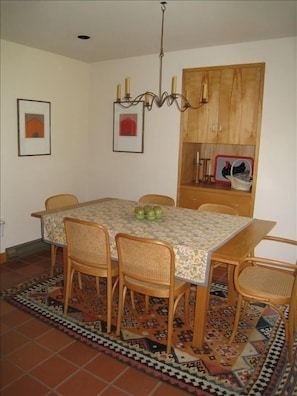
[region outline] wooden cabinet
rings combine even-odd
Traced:
[[[197,208],[200,204],[208,202],[227,204],[238,206],[240,215],[253,216],[254,203],[256,190],[258,159],[260,136],[265,63],[258,63],[213,67],[184,69],[183,74],[183,93],[193,105],[197,106],[202,96],[202,89],[206,82],[208,89],[208,103],[195,110],[189,109],[181,114],[181,123],[177,204],[182,207]],[[252,157],[254,161],[253,178],[253,186],[250,192],[232,190],[230,185],[194,183],[193,172],[195,168],[193,164],[198,152],[200,153],[200,157],[209,158],[213,166],[217,155]]]
[[[238,210],[238,215],[250,217],[252,216],[251,206],[252,208],[251,201],[252,197],[250,193],[241,191],[231,190],[222,190],[210,187],[198,187],[189,185],[191,186],[184,186],[180,187],[179,196],[179,204],[178,206],[186,208],[197,209],[201,205],[205,203],[213,203],[231,206]]]
[[[197,110],[190,109],[182,114],[181,124],[183,129],[182,133],[184,142],[214,143],[223,144],[245,144],[247,145],[256,144],[259,115],[259,100],[261,99],[262,87],[262,64],[254,65],[242,65],[226,67],[201,69],[187,69],[183,71],[184,93],[188,98],[190,102],[197,105],[197,101],[201,96],[202,85],[207,82],[208,90],[208,104]]]

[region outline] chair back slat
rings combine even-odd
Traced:
[[[227,205],[218,204],[206,203],[201,205],[200,205],[198,209],[200,211],[206,211],[219,213],[226,214],[234,215],[238,215],[238,209],[235,208]]]
[[[175,202],[173,198],[169,196],[157,194],[145,194],[147,195],[143,195],[139,200],[139,203],[142,204],[149,204],[160,205],[171,206],[175,206]]]
[[[70,194],[58,194],[60,195],[55,195],[48,198],[45,202],[45,206],[46,210],[58,209],[69,206],[78,204],[79,202],[78,198],[74,195]]]

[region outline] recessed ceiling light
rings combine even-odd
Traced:
[[[90,36],[86,35],[79,35],[76,37],[82,40],[85,40],[90,39]]]

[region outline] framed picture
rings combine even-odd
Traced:
[[[234,163],[233,171],[233,175],[240,174],[244,175],[247,174],[253,174],[253,165],[254,161],[252,157],[231,156],[221,155],[217,155],[215,159],[215,168],[214,179],[216,183],[220,183],[231,184],[231,182],[224,176],[229,176],[231,172],[231,167]]]
[[[40,101],[21,99],[17,99],[18,129],[18,156],[51,155],[51,102]]]
[[[127,108],[123,107],[120,103],[114,101],[114,107],[113,136],[113,152],[120,152],[143,153],[144,119],[144,103],[143,101],[138,104],[134,106]],[[126,102],[122,102],[124,106]]]

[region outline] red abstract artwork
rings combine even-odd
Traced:
[[[120,117],[120,122],[119,135],[122,136],[137,136],[137,114],[121,114]]]
[[[25,137],[28,138],[44,138],[44,115],[40,114],[27,114],[26,112],[25,117]]]

